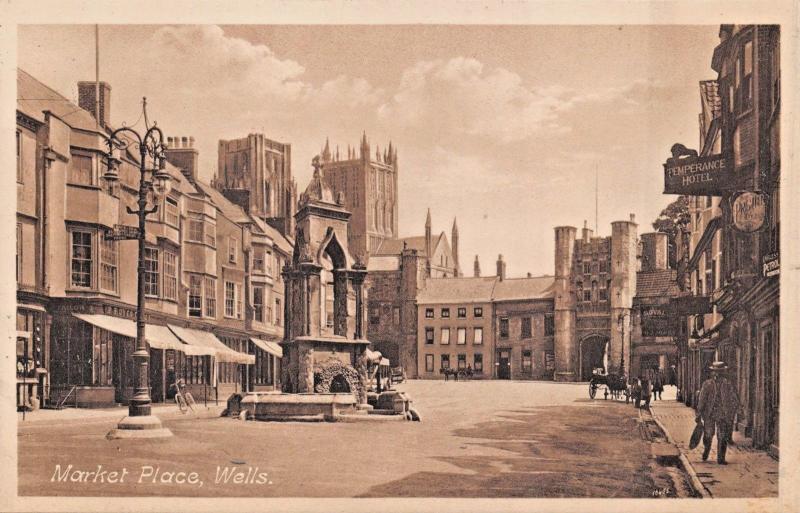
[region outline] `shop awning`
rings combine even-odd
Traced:
[[[136,337],[136,323],[130,320],[101,314],[72,314],[78,319],[110,332],[135,339]],[[145,338],[152,349],[169,349],[181,351],[187,354],[210,354],[209,352],[201,353],[197,353],[194,349],[180,342],[166,327],[157,325],[145,324]]]
[[[251,365],[255,363],[255,355],[238,352],[230,348],[220,341],[213,333],[205,331],[189,328],[183,328],[172,325],[168,325],[169,329],[183,342],[192,346],[210,349],[214,351],[214,355],[218,361],[232,363],[249,364]]]
[[[282,348],[277,342],[267,341],[251,337],[250,340],[258,347],[264,351],[273,355],[279,358],[283,358],[283,352]]]
[[[36,311],[41,312],[46,312],[46,310],[42,305],[28,303],[18,302],[17,304],[17,308],[19,309],[23,309]]]
[[[374,351],[367,348],[365,351],[366,356],[370,362],[379,362],[379,361],[382,356],[382,354],[378,351]]]

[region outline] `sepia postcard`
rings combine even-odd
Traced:
[[[796,333],[798,246],[795,166],[798,2],[365,2],[145,2],[140,4],[12,1],[0,37],[2,63],[5,275],[3,288],[2,457],[6,470],[0,489],[1,511],[797,511]]]

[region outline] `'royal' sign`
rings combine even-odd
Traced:
[[[722,155],[714,155],[702,157],[692,155],[684,157],[676,157],[668,159],[664,166],[664,194],[721,196],[723,190],[730,184],[728,179],[730,166],[729,159]]]

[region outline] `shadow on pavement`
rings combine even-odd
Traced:
[[[434,497],[653,497],[654,491],[671,484],[668,476],[653,472],[649,462],[649,444],[642,440],[635,410],[622,404],[608,403],[607,408],[592,411],[588,416],[584,406],[568,406],[505,414],[496,419],[453,431],[453,435],[476,440],[468,443],[504,451],[506,455],[476,456],[444,455],[434,458],[458,468],[461,472],[418,472],[397,480],[373,487],[362,497]]]

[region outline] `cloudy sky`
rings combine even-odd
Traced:
[[[700,80],[715,78],[710,63],[718,26],[212,26],[100,26],[100,78],[112,85],[112,122],[132,124],[139,119],[142,95],[148,97],[148,115],[169,135],[196,137],[202,177],[209,179],[216,170],[217,141],[257,132],[293,146],[293,172],[302,192],[311,174],[310,162],[327,138],[344,153],[366,131],[373,148],[385,148],[389,141],[399,148],[400,233],[405,236],[422,234],[426,208],[431,207],[434,231],[449,231],[454,217],[458,216],[462,271],[471,276],[473,256],[479,254],[485,275],[492,273],[498,253],[504,254],[510,276],[553,273],[553,226],[568,224],[580,227],[585,219],[595,225],[595,172],[599,177],[599,232],[607,236],[611,222],[635,213],[642,233],[671,197],[662,195],[662,164],[675,141],[697,148]],[[19,26],[18,65],[70,99],[77,100],[76,82],[95,79],[94,26]]]

